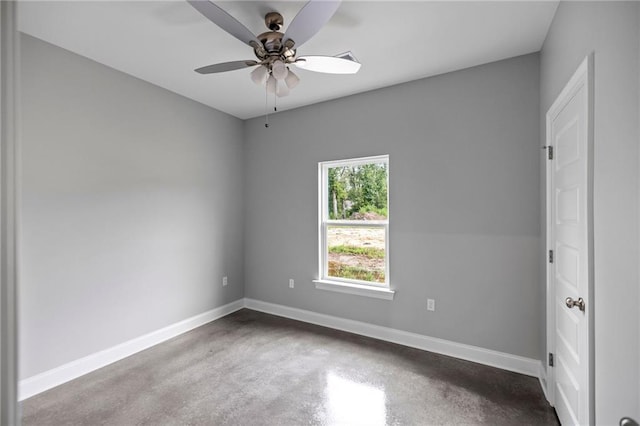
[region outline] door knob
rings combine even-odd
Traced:
[[[621,419],[619,425],[622,426],[639,426],[637,422],[634,420],[628,417],[625,417]]]
[[[585,310],[585,303],[582,297],[580,297],[576,300],[573,300],[570,296],[565,299],[566,306],[569,308],[578,307],[580,311],[584,312]]]

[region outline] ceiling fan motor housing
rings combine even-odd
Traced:
[[[265,15],[265,24],[271,31],[264,32],[256,37],[259,41],[261,45],[252,45],[257,58],[268,64],[277,60],[281,60],[286,63],[291,63],[295,61],[295,51],[293,48],[293,41],[283,44],[282,40],[285,35],[279,31],[282,27],[284,20],[281,14],[277,12],[270,12]]]
[[[268,56],[272,56],[281,52],[282,46],[282,38],[284,35],[283,33],[276,31],[269,31],[256,36],[268,54]]]

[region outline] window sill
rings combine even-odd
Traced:
[[[333,281],[323,280],[313,280],[316,288],[317,289],[332,291],[369,297],[388,300],[393,300],[395,293],[395,291],[388,288],[382,288],[370,286]]]

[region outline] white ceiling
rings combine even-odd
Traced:
[[[558,1],[468,1],[344,1],[332,19],[317,35],[298,50],[298,55],[334,55],[350,50],[363,66],[356,75],[332,75],[296,70],[302,81],[287,97],[278,99],[278,110],[285,110],[524,54],[540,50],[557,7]],[[265,112],[265,90],[251,82],[248,69],[219,74],[201,75],[194,72],[195,68],[214,63],[254,58],[251,48],[221,30],[184,1],[120,1],[100,2],[94,1],[46,2],[22,1],[19,7],[19,27],[21,31],[192,99],[243,119],[259,116]],[[285,27],[305,3],[300,1],[215,1],[224,9],[257,34],[265,31],[263,16],[270,11],[278,11],[285,17]]]

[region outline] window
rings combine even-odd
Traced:
[[[388,156],[381,156],[325,162],[319,163],[319,271],[319,278],[315,287],[330,289],[317,284],[341,285],[352,288],[367,288],[389,292],[389,259],[388,240],[389,232],[388,209]]]

